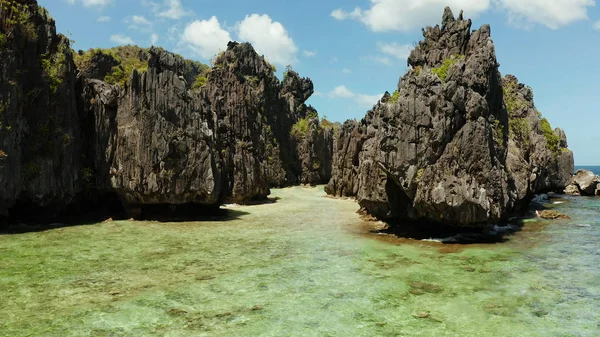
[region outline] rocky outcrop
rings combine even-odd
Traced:
[[[539,193],[551,191],[561,192],[568,183],[574,170],[574,164],[573,153],[568,150],[566,136],[563,130],[557,128],[553,130],[549,123],[535,107],[533,99],[533,92],[531,88],[519,82],[515,76],[507,75],[503,80],[503,92],[505,104],[509,115],[509,139],[508,146],[507,167],[513,178],[517,195],[517,206],[524,206],[532,193]]]
[[[110,195],[134,215],[139,214],[148,205],[176,207],[192,204],[216,207],[225,202],[243,202],[266,198],[270,187],[306,183],[323,183],[329,181],[334,131],[320,124],[316,110],[304,103],[314,92],[312,81],[288,69],[282,83],[275,75],[275,69],[248,44],[229,43],[227,50],[216,58],[213,69],[159,48],[118,47],[108,50],[99,49],[73,54],[65,37],[55,33],[54,20],[32,0],[31,4],[20,7],[32,19],[7,28],[3,25],[0,40],[0,99],[2,103],[0,142],[0,216],[18,219],[36,207],[46,220],[73,205],[101,203],[102,196]]]
[[[328,146],[332,135],[306,134],[302,143],[297,144],[292,136],[292,127],[298,122],[307,118],[308,112],[317,113],[303,103],[313,92],[313,83],[290,70],[282,84],[275,75],[272,66],[254,51],[251,45],[231,42],[224,53],[215,59],[213,68],[207,74],[206,83],[194,87],[184,74],[190,77],[189,66],[183,58],[159,48],[152,48],[147,51],[147,70],[143,72],[134,71],[123,87],[83,77],[85,111],[96,119],[93,123],[97,147],[89,151],[95,154],[96,188],[103,191],[114,191],[129,209],[138,209],[147,204],[179,205],[188,203],[214,205],[229,202],[243,203],[252,200],[266,198],[270,187],[302,182],[315,183],[330,178],[327,171],[305,178],[301,167],[306,166],[304,155],[315,151],[314,158],[319,158],[317,149]],[[319,122],[316,118],[313,122],[318,130]],[[324,157],[324,165],[329,165],[328,158]]]
[[[429,27],[423,30],[424,40],[412,51],[407,63],[412,67],[399,81],[397,90],[391,95],[387,92],[375,107],[359,122],[345,122],[336,141],[332,177],[325,191],[336,196],[355,196],[366,212],[385,220],[409,220],[460,226],[475,226],[501,220],[536,193],[563,188],[573,167],[572,155],[566,148],[566,139],[559,129],[552,133],[564,138],[554,148],[550,148],[541,120],[525,121],[530,128],[530,142],[527,146],[515,138],[503,81],[499,72],[489,25],[484,25],[479,30],[471,31],[471,21],[462,19],[462,12],[456,20],[450,10],[446,8],[441,26]],[[525,100],[531,105],[519,110],[524,116],[534,112],[532,94],[528,93]],[[525,89],[518,85],[515,90]]]
[[[592,172],[584,169],[579,169],[574,175],[571,179],[569,184],[566,188],[564,193],[572,195],[597,196],[600,196],[600,176],[596,175]]]
[[[71,202],[80,189],[80,174],[82,166],[81,149],[82,137],[79,112],[76,106],[77,93],[76,74],[68,39],[56,34],[54,21],[44,9],[38,6],[34,0],[6,7],[2,3],[0,33],[0,217],[8,215],[10,209],[46,216],[54,215]]]

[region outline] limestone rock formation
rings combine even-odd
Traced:
[[[72,202],[79,189],[80,171],[82,167],[80,116],[76,106],[77,91],[76,74],[68,39],[56,33],[54,21],[44,9],[38,6],[34,0],[6,7],[4,3],[0,15],[1,26],[0,31],[0,216],[7,215],[9,209],[52,216]],[[15,21],[7,21],[7,17],[20,18]]]
[[[570,184],[566,188],[564,193],[574,195],[595,196],[600,196],[600,176],[596,175],[592,172],[584,169],[579,169],[574,175],[570,181]]]
[[[333,136],[333,129],[320,124],[317,111],[304,103],[314,92],[312,81],[288,69],[282,82],[276,77],[274,68],[248,44],[230,42],[226,51],[215,58],[213,68],[158,48],[146,49],[128,46],[73,53],[66,37],[56,34],[54,20],[34,0],[15,8],[30,17],[11,26],[1,26],[0,68],[0,216],[17,219],[37,208],[42,219],[47,219],[67,209],[100,202],[106,195],[136,214],[149,205],[175,206],[193,204],[217,207],[224,202],[244,202],[267,197],[271,186],[325,183],[330,179]],[[3,9],[2,15],[11,15]]]
[[[336,141],[331,179],[325,191],[336,196],[355,196],[362,207],[369,213],[379,218],[389,220],[410,220],[440,223],[456,226],[475,226],[500,220],[535,193],[564,188],[573,166],[572,154],[566,148],[566,139],[559,129],[555,132],[564,140],[551,149],[537,118],[526,123],[531,129],[530,143],[525,145],[511,133],[511,121],[503,88],[503,81],[499,72],[490,27],[484,24],[479,30],[471,31],[471,20],[455,19],[450,9],[446,8],[441,26],[429,27],[423,30],[424,40],[412,51],[407,63],[412,67],[399,81],[397,90],[392,94],[386,93],[375,107],[359,122],[345,122]],[[524,116],[534,112],[531,93],[526,98],[528,109],[518,110]],[[512,172],[518,167],[518,176]]]

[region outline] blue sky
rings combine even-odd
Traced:
[[[399,78],[406,71],[406,57],[413,44],[421,39],[421,26],[439,24],[444,6],[450,5],[457,16],[462,7],[465,17],[473,18],[473,30],[485,23],[490,23],[502,74],[513,74],[534,90],[536,106],[549,120],[553,127],[561,127],[567,132],[570,147],[575,153],[576,165],[600,165],[600,109],[597,102],[600,95],[600,9],[593,0],[392,0],[313,0],[293,1],[271,0],[40,0],[57,21],[57,29],[76,41],[74,48],[86,50],[93,47],[107,47],[130,43],[146,47],[153,44],[206,63],[220,50],[224,49],[228,40],[249,41],[279,69],[279,76],[288,63],[301,75],[310,77],[315,84],[316,93],[308,101],[330,120],[341,121],[351,118],[360,119],[385,91],[394,92]]]

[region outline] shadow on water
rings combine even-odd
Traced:
[[[522,230],[526,219],[519,219],[507,223],[492,225],[485,225],[481,227],[459,227],[436,223],[413,221],[396,221],[390,222],[387,228],[379,230],[371,230],[371,234],[386,234],[395,236],[401,239],[422,240],[428,240],[437,241],[446,244],[493,244],[507,242],[509,237]]]

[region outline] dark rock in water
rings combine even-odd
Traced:
[[[589,196],[597,195],[598,188],[600,184],[600,176],[595,175],[593,172],[587,170],[579,169],[572,178],[571,184],[577,187],[581,195],[591,195]]]
[[[544,210],[540,211],[537,211],[536,214],[540,217],[544,219],[548,219],[552,220],[559,219],[570,219],[570,217],[564,214],[554,210]]]
[[[314,92],[312,81],[289,69],[282,83],[275,75],[275,69],[248,44],[229,43],[226,51],[217,57],[212,68],[158,48],[145,49],[131,46],[92,50],[73,55],[67,38],[56,34],[54,22],[45,10],[39,10],[34,0],[24,8],[31,13],[37,35],[27,35],[25,30],[13,27],[5,45],[0,50],[0,96],[3,105],[2,126],[9,130],[0,134],[0,215],[16,219],[31,213],[39,214],[41,219],[47,219],[61,212],[99,203],[107,195],[121,203],[130,215],[140,215],[148,204],[160,206],[197,204],[212,207],[227,202],[242,203],[266,198],[272,186],[326,183],[330,179],[334,128],[320,123],[316,110],[304,103]]]
[[[508,80],[512,85],[517,79],[502,80],[498,67],[490,27],[484,24],[479,30],[471,31],[471,20],[455,19],[448,7],[444,13],[442,25],[423,29],[424,40],[412,51],[408,61],[412,69],[398,82],[398,89],[391,95],[387,92],[377,105],[359,122],[346,122],[342,128],[334,146],[332,178],[327,187],[327,193],[338,196],[356,196],[361,206],[369,213],[383,220],[406,219],[459,226],[478,226],[503,219],[517,207],[528,202],[534,193],[564,189],[573,166],[572,153],[566,149],[566,139],[559,129],[548,134],[533,105],[533,95],[522,84],[507,89]],[[513,126],[514,104],[518,107],[518,113],[527,118],[533,113],[536,120],[518,120],[524,131],[523,135]],[[519,97],[507,102],[508,90]],[[528,146],[521,140],[521,136],[530,138]]]

